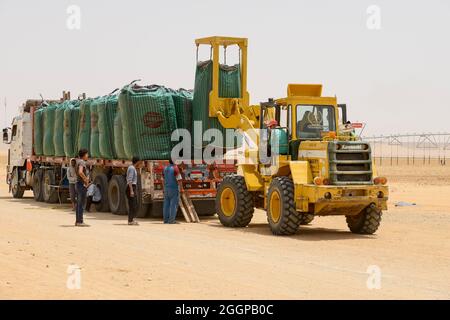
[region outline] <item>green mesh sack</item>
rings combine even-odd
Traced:
[[[99,141],[99,147],[100,157],[108,159],[112,159],[116,158],[116,155],[114,141],[114,122],[115,116],[117,112],[118,98],[116,95],[106,96],[97,107],[98,119]]]
[[[34,151],[35,155],[43,155],[43,112],[44,110],[45,109],[41,108],[34,112],[34,116],[33,123],[34,129],[33,133],[34,137],[33,136],[34,144]]]
[[[123,140],[123,130],[121,118],[119,109],[118,108],[114,121],[114,144],[115,148],[116,156],[119,159],[126,159],[127,157],[124,149]]]
[[[98,107],[102,102],[103,104],[104,97],[100,97],[100,98],[93,99],[92,103],[90,105],[90,122],[91,126],[90,130],[90,141],[89,154],[94,158],[100,158],[99,139],[98,116]]]
[[[90,111],[90,104],[92,103],[92,99],[86,99],[80,102],[80,110],[78,130],[78,142],[77,150],[84,149],[88,149],[89,151],[90,145],[91,124]]]
[[[44,135],[43,146],[43,154],[46,156],[54,156],[55,152],[54,144],[53,139],[54,134],[55,116],[55,112],[57,108],[57,104],[52,104],[44,109],[43,114],[43,131]]]
[[[177,128],[181,128],[186,129],[191,132],[192,130],[192,99],[193,95],[191,91],[186,90],[182,89],[176,90],[178,91],[173,91],[172,96],[174,103],[175,110],[176,114],[177,124]]]
[[[211,60],[197,63],[195,79],[195,85],[193,99],[192,121],[201,121],[203,133],[208,129],[213,128],[220,130],[223,134],[224,144],[226,137],[226,130],[221,125],[217,117],[209,117],[209,94],[212,89],[212,68],[213,64]],[[219,76],[219,97],[228,98],[240,98],[241,94],[240,73],[240,69],[239,65],[232,66],[220,65]],[[193,139],[194,148],[200,149],[211,143],[207,141],[202,141],[202,145],[198,145],[197,139]],[[242,135],[238,140],[233,143],[234,147],[241,145],[242,139]],[[218,147],[225,147],[223,146],[215,145],[213,141],[211,144]]]
[[[79,119],[80,114],[79,101],[71,101],[71,103],[65,108],[64,113],[64,152],[66,157],[71,158],[76,156],[78,152],[77,148],[78,144],[78,127],[80,122]]]
[[[171,135],[173,131],[177,129],[175,108],[171,93],[163,87],[157,86],[149,86],[143,87],[135,85],[127,85],[121,91],[119,98],[119,108],[123,131],[123,144],[126,157],[129,159],[134,156],[138,156],[142,159],[169,159],[171,150],[174,144],[171,140]]]
[[[65,156],[64,149],[64,112],[66,108],[70,103],[67,101],[62,102],[64,103],[59,104],[55,111],[55,121],[53,135],[53,140],[55,153],[53,154],[56,156]]]

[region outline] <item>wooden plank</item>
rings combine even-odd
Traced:
[[[187,212],[184,206],[182,199],[180,197],[179,204],[180,208],[184,217],[186,221],[186,222],[190,223],[191,221],[190,217]]]
[[[187,193],[183,192],[181,194],[182,203],[183,202],[186,208],[187,213],[189,214],[192,221],[193,222],[200,222],[194,206],[190,198]]]

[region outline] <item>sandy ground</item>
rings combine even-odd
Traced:
[[[354,235],[348,231],[343,217],[318,218],[309,226],[302,227],[298,235],[289,237],[275,237],[270,234],[263,211],[258,211],[249,227],[242,229],[229,229],[222,227],[216,218],[205,219],[199,224],[162,225],[161,221],[146,219],[137,227],[127,226],[124,218],[105,213],[91,213],[85,217],[91,228],[73,228],[74,216],[68,207],[34,202],[29,191],[22,200],[11,199],[4,183],[4,155],[1,159],[0,191],[0,298],[7,299],[100,299],[313,299],[317,298],[332,299],[450,299],[450,167],[383,167],[378,170],[389,177],[391,188],[390,209],[384,214],[382,225],[376,235],[368,236]],[[381,270],[381,289],[368,289],[367,283],[372,265]],[[67,270],[72,263],[80,267],[80,289],[69,289],[66,282],[74,277]],[[395,207],[394,203],[400,201],[415,202],[417,206]],[[432,170],[432,177],[426,176]]]

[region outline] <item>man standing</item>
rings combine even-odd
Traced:
[[[179,201],[179,191],[183,192],[182,181],[178,166],[173,163],[172,159],[169,159],[169,165],[164,168],[163,175],[164,194],[163,217],[165,224],[173,224],[178,223],[175,221],[177,213]]]
[[[137,185],[138,179],[137,170],[140,166],[140,158],[135,155],[132,159],[132,164],[128,167],[126,176],[127,186],[128,209],[128,225],[138,225],[138,222],[135,220],[138,202],[137,204]]]
[[[76,211],[77,204],[76,195],[76,185],[78,178],[77,172],[77,168],[76,163],[77,165],[77,159],[73,158],[70,160],[70,164],[67,169],[67,173],[66,173],[69,184],[69,192],[73,211]]]
[[[86,197],[87,187],[89,184],[89,175],[86,162],[88,158],[88,149],[80,149],[79,152],[79,159],[77,165],[77,175],[78,177],[76,185],[77,197],[76,220],[75,226],[82,227],[86,227],[90,226],[83,222],[83,207],[86,201]]]

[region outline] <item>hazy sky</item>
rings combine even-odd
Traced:
[[[348,103],[350,120],[367,122],[367,133],[376,134],[433,131],[450,131],[450,0],[412,1],[381,1],[349,0],[338,1],[262,0],[256,1],[234,0],[124,1],[44,0],[38,1],[0,0],[0,126],[5,124],[4,101],[6,96],[8,109],[6,118],[8,124],[22,102],[28,98],[38,98],[40,92],[47,98],[60,98],[62,90],[70,90],[73,98],[82,91],[91,96],[103,95],[135,79],[141,78],[143,84],[157,83],[176,88],[192,88],[194,83],[195,59],[194,38],[213,35],[249,37],[248,87],[252,103],[257,103],[270,97],[283,97],[288,83],[323,83],[325,95],[337,95],[339,101]],[[77,5],[81,10],[81,30],[71,30],[66,27],[68,5]],[[380,10],[380,31],[367,28],[367,19],[374,16],[367,13],[367,8],[375,4]]]

